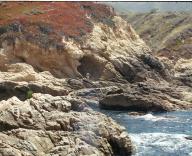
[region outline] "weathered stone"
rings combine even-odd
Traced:
[[[88,106],[84,104],[83,100],[68,96],[56,96],[56,97],[46,94],[34,93],[31,99],[21,101],[15,97],[11,98],[6,101],[2,101],[0,107],[0,133],[2,145],[0,147],[0,153],[11,155],[11,151],[16,152],[18,156],[23,154],[34,155],[49,155],[53,154],[70,155],[68,154],[74,155],[75,153],[79,155],[113,155],[115,154],[130,155],[132,151],[132,145],[130,140],[124,129],[119,126],[111,119],[100,113],[96,112],[89,108],[88,112],[83,110]],[[114,143],[119,149],[114,148]],[[1,148],[3,146],[7,146],[7,148]],[[17,151],[18,147],[21,151]],[[79,108],[83,105],[82,109]]]
[[[165,64],[159,59],[153,56],[150,49],[136,33],[128,23],[118,16],[115,16],[112,8],[95,3],[77,3],[80,5],[75,5],[71,3],[61,3],[59,6],[54,3],[45,3],[47,5],[61,13],[60,19],[61,23],[52,23],[49,17],[55,17],[47,12],[37,16],[46,16],[47,20],[46,25],[43,21],[35,23],[40,18],[35,18],[32,23],[24,20],[21,23],[16,17],[17,21],[9,24],[10,29],[3,30],[1,26],[0,45],[0,146],[0,154],[4,156],[46,156],[55,155],[69,156],[77,155],[112,156],[130,156],[133,152],[133,145],[125,129],[116,123],[110,118],[103,114],[98,112],[98,101],[102,108],[115,109],[125,109],[137,111],[170,111],[178,109],[187,109],[192,108],[191,100],[192,96],[190,88],[181,85],[190,85],[190,61],[182,61],[173,67],[171,61]],[[62,21],[68,19],[68,13],[80,7],[81,19],[77,13],[74,19],[78,19],[81,24],[77,28],[75,24],[71,27],[67,24],[75,20],[68,20],[63,26]],[[94,6],[100,7],[96,11],[92,13]],[[84,25],[87,33],[81,32],[81,36],[78,32],[84,30]],[[65,10],[56,7],[63,5]],[[29,15],[27,19],[30,19],[34,15]],[[173,70],[170,78],[169,70]],[[174,82],[169,81],[174,77]],[[15,2],[13,8],[18,5]],[[50,21],[54,26],[48,24]],[[65,35],[70,32],[70,36]],[[5,5],[12,4],[11,2]]]
[[[106,94],[100,101],[100,106],[101,108],[110,109],[126,109],[132,111],[142,111],[146,112],[151,111],[159,112],[164,111],[170,111],[180,109],[190,109],[192,108],[192,104],[189,102],[185,101],[185,99],[182,100],[182,96],[183,96],[177,89],[173,90],[173,88],[164,85],[154,86],[143,83],[138,83],[138,86],[132,85],[132,87],[124,87],[124,93],[122,93]]]

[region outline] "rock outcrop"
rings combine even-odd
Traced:
[[[51,73],[47,71],[37,73],[32,66],[25,63],[16,63],[14,64],[8,64],[7,67],[7,71],[5,72],[0,72],[0,100],[9,98],[13,96],[16,96],[22,100],[26,99],[27,97],[27,91],[31,91],[35,93],[41,93],[48,94],[56,96],[57,95],[66,95],[70,92],[71,92],[73,87],[69,85],[66,79],[58,79],[54,77]]]
[[[121,93],[117,92],[113,92],[109,91],[100,101],[100,107],[106,109],[125,110],[143,112],[158,112],[171,111],[183,109],[191,109],[192,105],[190,101],[188,102],[183,98],[185,97],[184,92],[183,92],[177,88],[176,87],[163,84],[156,85],[151,83],[150,84],[144,83],[139,83],[136,85],[122,86]]]
[[[119,108],[138,111],[170,111],[178,109],[188,109],[192,108],[192,95],[189,87],[177,85],[181,82],[183,70],[186,75],[188,70],[185,65],[191,64],[186,61],[179,63],[175,67],[179,74],[177,80],[173,74],[171,60],[156,57],[145,43],[125,20],[115,14],[114,9],[103,4],[87,2],[77,2],[73,3],[69,2],[25,2],[21,3],[15,2],[8,2],[6,3],[0,3],[0,13],[2,12],[0,19],[0,152],[3,156],[18,155],[16,156],[27,155],[39,156],[62,155],[130,156],[133,152],[133,146],[129,137],[125,129],[116,123],[110,118],[99,112],[99,105],[103,108],[114,109]],[[191,80],[182,79],[189,85]],[[171,82],[174,76],[175,83]]]
[[[106,7],[106,12],[100,15],[97,11],[97,4],[81,3],[77,3],[77,5],[69,7],[83,7],[87,15],[84,20],[91,23],[90,32],[88,31],[82,36],[77,33],[70,37],[66,35],[69,30],[64,27],[63,29],[55,28],[57,26],[48,19],[48,21],[44,21],[44,16],[49,15],[50,17],[56,15],[48,11],[39,15],[24,15],[24,20],[19,18],[16,24],[13,19],[8,26],[4,24],[1,28],[5,31],[1,31],[0,43],[2,48],[1,53],[1,58],[3,61],[1,66],[2,70],[7,71],[9,67],[5,65],[15,62],[20,62],[30,64],[38,71],[49,71],[55,76],[61,78],[72,77],[70,78],[85,77],[88,72],[91,80],[120,80],[124,79],[130,82],[143,81],[152,78],[157,80],[161,77],[165,77],[165,73],[168,74],[159,60],[150,55],[150,49],[139,37],[128,23],[120,18],[121,17],[115,15],[111,8]],[[70,21],[66,21],[67,13],[61,11],[61,20],[65,20],[68,25],[74,25]],[[43,3],[39,6],[43,8],[43,4],[52,6],[56,10],[58,6],[55,4]],[[30,24],[29,20],[34,20],[33,16],[39,16],[39,19]],[[68,3],[62,3],[61,7],[65,7]],[[81,27],[87,30],[87,24]],[[98,16],[92,18],[93,14],[98,14]],[[41,31],[48,28],[47,32]],[[39,20],[41,20],[41,25],[38,24]],[[103,5],[99,4],[101,10]],[[79,37],[80,41],[75,38]],[[74,16],[78,16],[76,12]],[[57,31],[61,31],[59,35]],[[8,3],[7,6],[12,5]]]
[[[92,111],[82,100],[75,97],[67,96],[53,96],[46,94],[33,94],[33,97],[23,102],[14,96],[6,101],[1,101],[0,110],[1,108],[0,123],[0,137],[1,135],[0,153],[4,156],[13,155],[17,156],[24,155],[34,155],[38,156],[42,155],[119,155],[130,155],[132,151],[132,144],[124,128],[123,128],[118,125],[111,119],[100,113]]]
[[[176,65],[174,71],[178,71],[177,76],[173,75],[172,67],[170,61],[160,58],[154,56],[150,49],[136,33],[129,24],[120,17],[116,15],[112,8],[102,4],[92,3],[29,3],[6,3],[1,6],[4,13],[3,19],[0,23],[1,29],[0,43],[1,47],[0,59],[1,61],[0,66],[1,70],[0,77],[2,79],[1,86],[1,99],[8,99],[12,96],[16,96],[21,100],[26,100],[26,94],[29,90],[35,93],[42,93],[57,96],[77,94],[90,94],[90,90],[95,91],[95,95],[100,97],[106,95],[97,90],[96,92],[94,88],[103,88],[107,86],[114,86],[127,84],[127,88],[133,84],[139,82],[154,83],[152,84],[172,83],[171,80],[177,83],[182,82],[190,85],[191,79],[189,78],[190,72],[181,65],[182,61]],[[152,103],[159,106],[168,104],[158,104],[162,102],[162,96],[171,99],[170,94],[166,92],[159,91],[159,87],[153,90],[158,90],[154,96],[153,92],[148,92],[149,95],[144,98],[140,97],[143,93],[139,93],[136,99],[137,103]],[[12,17],[8,16],[9,13],[8,8],[17,8],[31,10],[28,12],[16,11],[16,16]],[[184,90],[187,95],[187,102],[190,102],[189,97],[189,88]],[[87,91],[73,91],[85,88],[93,88]],[[74,14],[70,14],[74,9],[77,10]],[[173,95],[175,91],[173,87],[171,91]],[[70,19],[70,15],[72,19],[77,20],[77,23]],[[40,10],[33,10],[38,6]],[[126,101],[127,105],[131,100]],[[53,22],[52,18],[55,18],[55,22]],[[124,99],[125,93],[121,99]],[[181,109],[186,107],[177,107]],[[162,110],[171,110],[167,108]],[[180,73],[185,70],[184,74]],[[147,100],[149,98],[152,100]]]
[[[135,55],[135,59],[139,58],[134,54],[142,54],[149,50],[145,44],[136,34],[128,24],[119,17],[115,16],[112,8],[101,4],[91,3],[33,3],[28,2],[24,3],[9,2],[0,6],[4,12],[1,18],[0,25],[0,71],[0,133],[0,152],[3,156],[10,155],[96,155],[120,155],[125,156],[130,155],[133,151],[133,146],[124,128],[115,123],[112,119],[91,109],[87,104],[88,99],[82,97],[75,94],[75,90],[86,88],[97,88],[97,83],[92,83],[92,80],[107,79],[114,79],[117,81],[125,81],[123,75],[119,72],[121,63],[120,61],[116,66],[118,55],[129,57]],[[10,17],[10,9],[15,10],[14,16]],[[78,78],[86,77],[89,72],[91,80]],[[120,50],[122,44],[124,48]],[[124,50],[124,54],[120,53]]]

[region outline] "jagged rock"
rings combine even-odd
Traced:
[[[185,88],[173,86],[169,80],[169,72],[161,60],[153,56],[150,49],[136,33],[128,23],[118,16],[116,16],[113,9],[103,4],[86,2],[70,3],[33,3],[39,10],[34,10],[20,14],[17,9],[21,4],[9,2],[5,4],[17,12],[12,18],[7,11],[0,4],[0,8],[4,10],[3,19],[0,23],[0,116],[0,153],[5,156],[16,155],[20,156],[25,155],[42,156],[47,155],[68,155],[127,156],[133,153],[133,146],[124,128],[120,126],[111,119],[101,113],[94,111],[89,107],[90,103],[97,105],[100,98],[100,107],[111,108],[120,108],[141,111],[169,111],[177,109],[186,109],[191,108],[191,101],[192,97],[191,90]],[[29,11],[29,2],[21,6]],[[50,9],[43,10],[50,7]]]
[[[68,84],[67,80],[65,79],[59,79],[55,78],[52,74],[47,71],[45,72],[36,72],[32,66],[25,63],[16,63],[14,64],[7,64],[8,70],[5,72],[0,72],[0,99],[4,99],[9,98],[13,96],[16,96],[23,100],[27,98],[26,95],[28,90],[29,91],[30,90],[37,93],[42,93],[54,95],[66,95],[73,90],[73,85]]]
[[[77,90],[70,93],[70,95],[74,96],[87,97],[85,98],[92,97],[102,97],[107,94],[121,93],[124,91],[116,86],[115,87],[113,82],[113,84],[111,84],[107,87],[102,87],[102,86],[95,88],[86,88]],[[96,84],[95,84],[96,86],[98,85]]]
[[[20,72],[17,70],[11,71],[9,68],[16,68],[17,65],[8,65],[12,62],[26,63],[32,65],[36,71],[48,71],[55,76],[62,78],[68,77],[73,78],[80,78],[85,77],[89,73],[91,80],[109,80],[113,79],[120,80],[126,78],[132,82],[132,78],[128,78],[131,71],[135,71],[133,76],[138,76],[141,70],[144,74],[146,70],[142,63],[139,66],[139,72],[136,68],[135,64],[139,64],[139,56],[144,54],[150,52],[150,48],[142,41],[129,24],[116,15],[108,8],[106,8],[108,11],[103,14],[108,14],[105,18],[109,18],[113,25],[109,25],[102,20],[98,22],[94,20],[92,27],[92,31],[86,34],[86,39],[82,41],[83,43],[78,42],[73,38],[70,40],[63,36],[60,36],[58,32],[54,37],[48,34],[46,38],[49,40],[41,43],[42,44],[46,44],[49,42],[56,44],[56,45],[42,45],[47,47],[43,49],[39,44],[33,41],[41,39],[40,35],[44,35],[44,31],[38,32],[39,38],[32,40],[27,40],[28,37],[34,37],[25,29],[30,29],[19,22],[10,24],[9,27],[14,28],[16,27],[15,34],[11,35],[10,29],[6,30],[0,38],[0,44],[2,47],[2,55],[8,66],[1,68],[6,69],[11,72]],[[34,81],[37,77],[29,66],[26,71],[22,67],[17,68],[25,71],[16,76],[11,75],[12,80],[22,81]],[[130,69],[126,70],[126,64],[130,62],[131,60],[134,64]],[[56,48],[58,43],[62,48],[60,49]],[[17,33],[20,27],[24,30]],[[54,33],[58,30],[52,29],[53,33]],[[88,4],[87,5],[93,6],[96,4]],[[30,26],[36,28],[35,24]],[[59,18],[65,18],[65,15],[64,15]],[[55,7],[59,7],[53,4],[51,5]],[[31,25],[26,21],[26,25]],[[86,85],[91,87],[91,83]],[[95,7],[93,10],[88,10],[94,12]],[[38,22],[36,27],[39,27]],[[79,6],[84,5],[80,3]]]
[[[84,88],[83,82],[79,80],[73,79],[68,79],[67,82],[71,87],[75,89],[79,89]]]
[[[86,108],[88,107],[82,100],[75,97],[67,96],[56,96],[54,97],[48,94],[35,93],[32,98],[21,102],[18,98],[14,97],[11,98],[6,101],[1,101],[0,110],[0,153],[4,153],[4,156],[14,154],[19,156],[24,154],[29,155],[51,155],[56,154],[67,155],[71,154],[84,155],[95,155],[99,156],[104,155],[120,155],[124,156],[131,155],[132,151],[132,144],[124,128],[123,128],[118,125],[111,119],[102,114]],[[76,109],[80,107],[82,109]]]
[[[192,140],[192,136],[189,136],[185,137],[185,139],[190,140]]]

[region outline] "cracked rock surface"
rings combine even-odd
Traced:
[[[17,156],[27,155],[25,156],[62,155],[98,155],[96,156],[121,154],[122,155],[130,155],[132,151],[132,145],[130,139],[125,131],[125,129],[114,122],[113,120],[98,112],[93,111],[82,99],[74,99],[74,97],[68,96],[52,96],[47,94],[35,93],[32,98],[21,102],[17,97],[13,97],[5,101],[2,101],[0,107],[0,153],[4,156],[8,156],[12,155]]]

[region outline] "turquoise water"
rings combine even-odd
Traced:
[[[126,128],[135,146],[135,152],[134,156],[192,156],[192,140],[185,138],[192,136],[192,111],[169,112],[169,113],[154,114],[150,113],[142,116],[130,116],[127,112],[117,111],[102,111],[102,112],[111,117]]]

